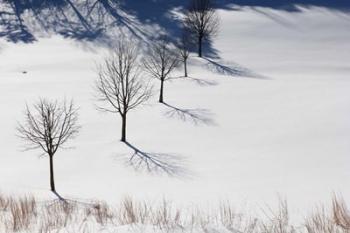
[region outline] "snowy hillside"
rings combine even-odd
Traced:
[[[130,113],[128,121],[128,144],[120,142],[120,118],[116,115],[97,111],[95,107],[94,82],[97,77],[96,66],[112,46],[122,28],[146,43],[152,41],[152,36],[168,28],[170,36],[177,36],[178,18],[185,1],[164,1],[149,8],[125,1],[121,6],[110,6],[119,11],[99,17],[95,8],[84,23],[78,25],[74,11],[66,10],[67,23],[57,24],[64,15],[50,18],[50,11],[44,9],[36,16],[25,8],[19,19],[3,13],[0,29],[0,105],[1,109],[0,134],[0,191],[9,194],[31,193],[41,198],[55,198],[49,191],[47,158],[38,158],[40,151],[23,151],[15,130],[18,121],[22,121],[26,102],[30,105],[41,97],[58,98],[73,98],[79,109],[79,121],[82,127],[80,135],[70,144],[74,149],[59,151],[55,158],[56,186],[60,195],[74,199],[101,199],[115,204],[123,197],[129,195],[139,200],[158,200],[166,198],[181,206],[195,204],[209,205],[224,200],[229,200],[238,207],[258,211],[262,207],[274,204],[279,195],[287,199],[295,218],[302,218],[306,210],[321,202],[328,202],[333,193],[342,194],[349,202],[350,152],[350,15],[346,8],[339,9],[325,4],[302,3],[290,9],[272,5],[246,4],[240,0],[237,5],[223,0],[217,10],[222,21],[218,35],[206,49],[206,58],[199,58],[192,52],[189,62],[189,78],[177,78],[165,85],[165,105],[157,102],[158,81],[154,81],[156,92],[148,104]],[[141,166],[137,171],[129,160],[136,150],[155,156],[170,166],[172,177],[160,169],[149,172]],[[18,30],[12,31],[5,27],[16,23],[22,20],[27,33],[24,41],[16,41]],[[80,26],[84,26],[94,33],[91,38],[79,38]],[[77,0],[77,9],[85,16],[89,10]],[[0,3],[2,11],[11,11],[11,5]],[[182,76],[182,67],[172,74],[175,78]],[[164,14],[151,16],[165,9]]]

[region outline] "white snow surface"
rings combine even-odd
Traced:
[[[172,177],[159,173],[135,170],[126,163],[133,153],[131,148],[119,141],[121,121],[117,115],[98,112],[94,105],[94,81],[97,77],[96,66],[106,53],[106,49],[89,42],[83,43],[53,35],[28,44],[0,41],[0,107],[1,111],[0,132],[0,188],[2,192],[13,194],[32,193],[41,198],[54,197],[49,191],[47,158],[39,158],[40,151],[23,151],[15,130],[18,121],[22,121],[26,102],[28,106],[42,97],[54,99],[73,98],[79,108],[81,131],[78,137],[70,144],[74,149],[58,151],[55,157],[55,170],[57,191],[63,196],[75,199],[100,199],[115,203],[128,194],[138,199],[158,200],[165,198],[184,206],[195,204],[209,205],[224,200],[229,200],[238,206],[258,209],[275,203],[278,195],[287,199],[293,213],[303,214],[316,204],[328,202],[334,193],[350,196],[350,30],[350,15],[339,11],[316,7],[302,8],[296,12],[249,7],[238,10],[220,10],[221,24],[220,31],[213,45],[220,58],[208,60],[198,58],[192,53],[189,69],[191,79],[180,78],[166,84],[165,101],[170,105],[195,115],[199,119],[194,119],[188,115],[182,116],[172,108],[157,102],[157,90],[159,83],[154,80],[155,94],[146,106],[137,109],[129,114],[127,135],[129,143],[142,151],[158,154],[179,167],[179,171]],[[173,73],[173,77],[182,76],[182,68]]]

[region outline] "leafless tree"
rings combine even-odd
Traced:
[[[159,41],[155,42],[151,48],[143,61],[144,66],[146,70],[152,77],[157,79],[161,81],[159,100],[160,103],[163,103],[164,99],[163,95],[164,89],[164,82],[170,79],[170,74],[178,65],[180,60],[178,54],[174,52],[170,46],[169,40],[165,37],[162,37]]]
[[[147,101],[152,94],[152,87],[141,78],[142,72],[139,65],[138,52],[139,54],[138,47],[133,42],[129,42],[125,39],[121,39],[115,49],[109,57],[105,58],[104,62],[99,69],[99,77],[96,83],[97,100],[101,103],[97,107],[100,110],[119,114],[122,119],[122,124],[121,141],[126,142],[126,136],[127,114],[129,111],[137,107]]]
[[[67,100],[60,103],[57,101],[51,101],[44,99],[40,99],[37,103],[33,105],[32,109],[27,106],[25,112],[25,119],[23,124],[19,123],[17,128],[18,136],[25,141],[25,150],[38,149],[42,150],[44,155],[48,155],[50,164],[50,183],[51,191],[56,192],[55,186],[53,158],[59,148],[62,148],[64,144],[75,137],[79,131],[80,127],[77,123],[78,117],[77,109],[74,107],[73,102],[67,103]]]
[[[189,8],[186,13],[185,20],[184,20],[186,25],[192,32],[196,36],[198,45],[198,53],[199,57],[202,57],[202,47],[203,41],[211,38],[216,35],[219,25],[219,18],[213,6],[212,0],[192,0]]]
[[[182,63],[183,61],[184,71],[184,76],[187,77],[188,77],[187,66],[187,62],[190,54],[190,50],[192,45],[191,35],[189,29],[183,26],[181,38],[179,43],[178,46],[179,53],[181,57]]]

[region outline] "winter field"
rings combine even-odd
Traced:
[[[37,202],[55,200],[56,196],[49,191],[48,159],[39,157],[41,151],[23,151],[22,142],[16,135],[16,124],[23,120],[26,103],[30,105],[41,97],[56,99],[72,98],[79,109],[79,123],[82,127],[78,137],[70,142],[72,149],[58,151],[55,160],[56,187],[59,194],[67,199],[85,203],[95,200],[102,200],[112,205],[119,205],[127,197],[156,206],[168,199],[176,210],[195,207],[203,210],[219,207],[228,201],[239,212],[243,212],[250,216],[267,217],[262,210],[277,209],[280,198],[288,201],[291,221],[299,226],[314,209],[324,203],[328,208],[334,194],[344,198],[345,203],[350,204],[350,117],[350,11],[316,4],[309,6],[298,5],[289,10],[269,6],[225,4],[217,9],[221,21],[219,33],[207,47],[205,58],[198,58],[193,51],[189,60],[189,77],[184,79],[181,66],[172,75],[175,79],[165,84],[165,104],[157,103],[159,82],[153,80],[155,94],[146,104],[129,113],[127,133],[128,144],[120,142],[120,118],[114,114],[97,112],[94,94],[94,83],[97,78],[96,68],[112,46],[108,38],[117,39],[119,30],[133,31],[144,46],[151,41],[150,36],[166,28],[176,36],[176,28],[171,23],[162,21],[163,17],[178,19],[181,6],[175,6],[157,20],[149,16],[151,9],[141,7],[148,15],[133,15],[131,10],[117,12],[126,19],[109,31],[110,35],[92,40],[82,40],[58,33],[54,29],[43,30],[30,11],[24,12],[21,19],[36,39],[30,42],[12,41],[9,34],[0,33],[0,106],[1,110],[0,133],[0,188],[3,198],[33,195]],[[195,228],[147,229],[151,221],[146,221],[146,228],[139,232],[249,232],[238,228],[227,229],[224,224]],[[112,223],[97,225],[87,227],[44,232],[137,232],[129,226],[109,227]],[[165,168],[150,167],[131,159],[135,151],[157,158],[166,164]],[[119,219],[118,225],[127,225],[133,221]],[[0,3],[2,12],[8,10],[6,4]],[[114,18],[106,16],[110,28]],[[161,0],[158,10],[168,4]],[[0,24],[0,31],[6,31],[5,24]],[[85,7],[77,8],[85,15]],[[346,232],[350,231],[319,231],[314,232]],[[67,10],[68,18],[75,14]],[[293,231],[265,231],[280,233]]]

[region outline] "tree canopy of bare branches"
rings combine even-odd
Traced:
[[[186,13],[184,21],[185,24],[192,32],[196,36],[198,45],[198,56],[202,58],[202,45],[204,40],[208,40],[217,34],[218,29],[219,25],[219,18],[213,6],[212,0],[192,0],[189,8]]]
[[[160,80],[161,84],[160,88],[159,103],[163,103],[164,99],[163,95],[164,89],[164,82],[170,79],[170,74],[178,65],[180,60],[178,54],[172,51],[169,41],[163,36],[159,41],[155,42],[151,47],[148,53],[143,61],[144,66],[146,70],[152,77]]]
[[[61,104],[57,101],[51,101],[44,99],[40,99],[38,103],[34,104],[33,108],[26,107],[24,124],[19,123],[17,128],[18,136],[24,140],[25,144],[25,150],[38,149],[42,150],[44,154],[49,156],[50,160],[50,186],[52,191],[56,193],[54,178],[53,157],[59,148],[75,137],[79,131],[80,127],[77,123],[78,119],[78,115],[77,110],[74,106],[72,100],[69,104],[64,100]]]
[[[128,42],[124,39],[120,40],[115,50],[109,57],[105,58],[104,62],[99,69],[99,77],[96,83],[97,100],[99,101],[98,108],[100,110],[120,114],[122,121],[122,132],[121,141],[126,142],[126,127],[127,113],[131,110],[146,102],[152,94],[152,88],[149,83],[144,81],[141,76],[142,72],[139,65],[138,52],[138,47],[132,42]]]

